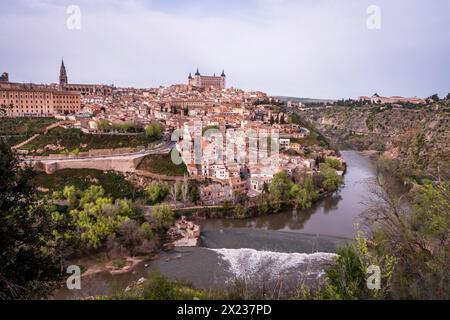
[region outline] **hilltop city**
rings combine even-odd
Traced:
[[[318,167],[315,158],[320,157],[327,157],[341,160],[334,151],[317,144],[302,144],[310,135],[309,129],[289,120],[292,116],[294,110],[302,107],[302,103],[289,102],[285,105],[277,99],[259,91],[247,92],[239,89],[226,87],[226,77],[224,69],[219,76],[213,75],[207,76],[200,73],[198,67],[193,76],[190,72],[186,84],[177,84],[172,86],[147,89],[125,88],[117,88],[112,85],[70,83],[64,60],[60,65],[59,83],[46,85],[14,83],[9,81],[9,75],[4,73],[0,81],[0,105],[12,106],[6,110],[6,117],[49,117],[65,121],[64,126],[78,129],[87,134],[96,134],[122,124],[137,124],[144,127],[153,124],[161,125],[167,141],[176,129],[191,135],[192,140],[187,144],[185,139],[174,145],[183,156],[184,164],[191,178],[207,179],[210,183],[202,185],[199,190],[201,204],[218,204],[227,201],[233,202],[238,195],[253,196],[260,194],[270,183],[277,172],[286,171],[291,177],[299,172],[312,174]],[[226,151],[220,160],[217,156],[215,147],[215,136],[201,137],[202,156],[196,164],[193,157],[186,156],[186,149],[193,155],[194,151],[194,128],[196,123],[201,123],[203,129],[217,129],[226,139],[228,144],[236,144],[235,137],[226,134],[227,129],[254,130],[256,140],[261,135],[270,136],[274,128],[277,132],[277,138],[272,141],[281,152],[277,160],[276,167],[265,171],[264,156],[259,155],[261,161],[249,162],[251,138],[246,138],[243,149],[246,153],[241,155],[245,160],[240,163],[225,162]],[[22,150],[24,154],[39,156],[44,154],[51,158],[60,153],[63,147],[49,143],[34,150]],[[96,166],[94,158],[88,166]],[[128,169],[118,171],[135,171],[133,167]],[[71,167],[66,162],[64,168]],[[73,161],[74,166],[81,166]]]

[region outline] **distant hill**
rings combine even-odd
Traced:
[[[324,99],[308,98],[294,97],[282,96],[278,96],[274,98],[276,98],[282,101],[286,101],[284,102],[290,101],[294,102],[311,103],[332,103],[338,100]]]

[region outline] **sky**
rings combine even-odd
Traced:
[[[446,0],[232,0],[79,0],[0,0],[0,72],[9,72],[11,82],[54,83],[58,81],[59,67],[63,56],[70,83],[102,83],[125,87],[155,87],[187,82],[188,72],[195,72],[197,66],[202,74],[220,74],[223,68],[227,76],[227,85],[246,90],[259,90],[274,95],[339,99],[373,94],[427,97],[437,92],[440,96],[450,93],[450,1]],[[80,9],[79,28],[67,28],[67,21],[75,21],[67,9],[74,4]],[[367,22],[377,18],[380,29],[368,29]],[[379,16],[367,11],[373,4],[379,9]]]

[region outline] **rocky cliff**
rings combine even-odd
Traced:
[[[421,178],[440,179],[450,179],[450,101],[446,100],[420,107],[412,107],[385,105],[345,106],[333,106],[314,108],[300,112],[299,115],[310,122],[314,123],[321,132],[335,145],[343,149],[347,148],[361,150],[377,150],[388,159],[393,160],[403,175]]]

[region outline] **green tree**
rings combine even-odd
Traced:
[[[121,224],[125,221],[129,219],[129,211],[127,210],[122,211],[124,208],[117,207],[112,204],[112,199],[108,198],[98,198],[92,202],[85,203],[83,207],[79,209],[75,209],[70,212],[79,231],[81,240],[89,248],[99,248],[109,236],[115,233]]]
[[[92,185],[82,193],[80,201],[80,207],[84,207],[85,204],[92,202],[94,202],[99,198],[103,197],[105,193],[103,187],[101,186],[96,185]],[[73,186],[71,186],[67,188],[71,190],[69,194],[72,196],[77,194],[78,193]],[[66,191],[66,187],[64,190]]]
[[[99,119],[97,122],[97,126],[98,130],[103,132],[107,132],[111,130],[111,126],[109,122],[107,120],[103,119]]]
[[[191,202],[196,203],[200,198],[200,196],[199,191],[197,186],[192,186],[190,189],[190,198]]]
[[[56,282],[61,279],[63,261],[58,243],[53,241],[53,233],[56,226],[52,219],[50,207],[35,198],[34,187],[31,183],[35,175],[34,171],[28,166],[23,167],[8,145],[0,140],[0,246],[1,250],[0,259],[0,299],[36,298],[45,297],[53,288]]]
[[[154,206],[152,212],[153,222],[157,229],[163,230],[168,228],[173,224],[174,218],[174,214],[171,208],[166,205],[156,205],[158,206]]]
[[[78,192],[74,186],[65,186],[63,190],[63,198],[67,200],[70,207],[76,207],[78,204],[78,197],[77,199]]]
[[[113,298],[118,299],[127,299],[162,300],[182,300],[205,299],[206,295],[203,291],[194,289],[190,286],[178,281],[171,281],[162,275],[159,271],[156,271],[151,273],[142,286],[142,288],[137,288],[120,294]]]
[[[328,157],[325,159],[325,163],[330,167],[336,170],[343,170],[343,168],[339,159],[335,158],[332,158]]]
[[[229,216],[230,215],[231,207],[230,202],[227,200],[225,200],[222,206],[223,213],[225,216]]]
[[[439,94],[435,94],[431,95],[428,99],[429,99],[435,102],[438,102],[440,99],[438,95]]]
[[[286,171],[281,171],[275,175],[270,184],[269,188],[269,198],[275,211],[278,211],[281,207],[281,202],[289,201],[290,197],[289,193],[293,183],[290,179]]]
[[[234,213],[235,218],[239,219],[243,219],[247,217],[247,211],[246,207],[239,203],[235,206]]]
[[[342,178],[337,174],[336,170],[332,168],[328,165],[325,163],[321,163],[319,166],[320,171],[324,178],[323,182],[322,180],[322,185],[325,189],[329,191],[333,191],[337,190],[342,183]]]
[[[422,152],[424,148],[425,144],[425,137],[423,133],[417,133],[412,140],[410,148],[409,162],[412,169],[420,172],[423,169],[424,165],[424,160],[422,156]]]
[[[118,229],[116,234],[114,237],[114,245],[120,246],[125,249],[128,254],[134,255],[139,252],[139,249],[147,242],[153,239],[154,235],[150,228],[148,222],[141,225],[135,220],[127,220],[122,223]]]
[[[159,203],[163,201],[168,195],[170,191],[170,189],[168,185],[164,183],[162,183],[152,182],[146,189],[147,194],[150,202],[153,204]]]
[[[161,138],[162,133],[162,129],[163,129],[161,125],[157,123],[152,123],[147,126],[145,131],[147,139],[151,141],[153,141]]]
[[[182,201],[183,195],[183,182],[181,181],[177,181],[175,184],[176,194],[176,198],[178,201]]]
[[[311,207],[315,199],[315,195],[314,191],[310,192],[309,192],[304,188],[301,186],[297,184],[293,184],[291,187],[290,192],[290,196],[294,202],[296,206],[297,207],[301,209],[306,209]]]

